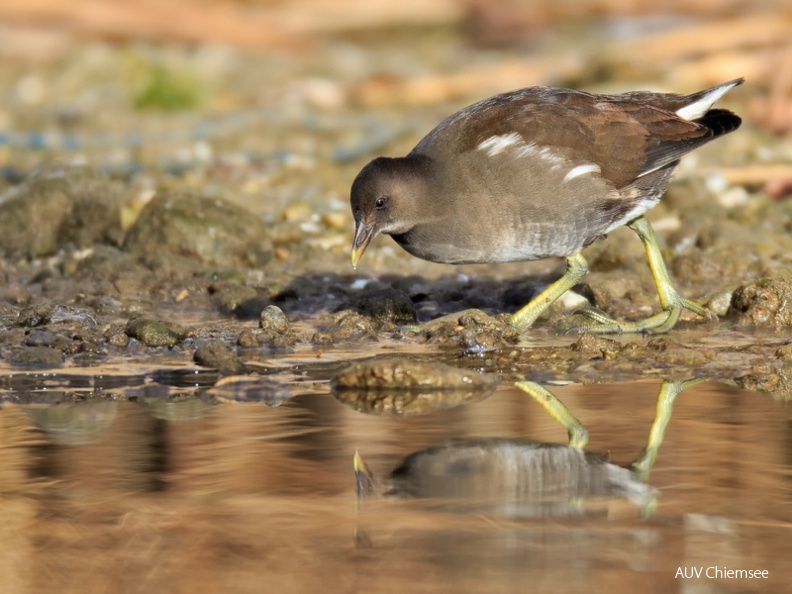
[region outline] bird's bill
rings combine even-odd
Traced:
[[[367,465],[356,450],[353,460],[353,464],[357,485],[358,496],[361,497],[372,494],[375,490],[373,473],[369,469]]]
[[[358,223],[356,229],[351,256],[351,261],[353,268],[356,268],[358,262],[362,256],[372,238],[377,234],[374,226],[362,223]]]

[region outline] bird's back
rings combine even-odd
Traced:
[[[410,155],[431,158],[434,191],[431,196],[432,223],[424,228],[420,224],[400,243],[417,256],[436,261],[456,263],[517,261],[574,254],[603,234],[639,216],[657,203],[680,157],[699,146],[738,127],[741,119],[726,110],[706,108],[706,101],[720,95],[739,82],[735,81],[688,96],[639,92],[616,95],[597,95],[571,90],[534,87],[497,96],[467,107],[442,122],[417,145]],[[446,219],[441,232],[437,217]],[[679,114],[699,116],[691,120]]]

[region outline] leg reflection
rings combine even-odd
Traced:
[[[707,380],[701,379],[690,379],[692,380],[679,381],[663,380],[657,402],[655,417],[650,430],[646,446],[637,460],[630,467],[641,481],[648,481],[652,469],[656,460],[659,448],[662,443],[666,427],[672,416],[674,401],[679,394],[688,388]]]
[[[682,391],[707,380],[703,379],[692,379],[683,381],[673,380],[663,380],[657,400],[656,413],[649,434],[646,447],[642,451],[638,459],[629,467],[641,481],[647,481],[657,457],[660,446],[663,440],[665,430],[671,418],[675,399]],[[588,443],[588,432],[586,428],[567,408],[562,402],[545,387],[530,381],[515,382],[515,386],[532,397],[536,401],[558,422],[567,430],[569,437],[568,446],[583,449]]]
[[[536,383],[528,381],[515,382],[515,386],[532,397],[536,401],[549,413],[551,417],[561,424],[568,432],[569,440],[568,445],[575,448],[582,449],[587,445],[589,436],[588,430],[583,425],[567,408],[559,399],[548,390],[542,386]]]

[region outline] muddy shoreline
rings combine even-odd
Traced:
[[[741,130],[685,159],[662,202],[649,213],[678,291],[717,312],[717,322],[687,314],[669,335],[598,337],[577,333],[575,311],[586,302],[620,319],[638,319],[658,310],[657,299],[640,242],[629,230],[620,228],[584,251],[591,270],[574,292],[521,337],[509,328],[505,319],[562,272],[558,261],[492,266],[444,266],[413,259],[384,236],[374,242],[357,272],[348,265],[353,230],[347,190],[358,169],[373,156],[404,154],[435,122],[509,77],[486,79],[469,89],[447,73],[472,65],[479,73],[494,63],[517,65],[538,51],[567,63],[566,80],[543,81],[602,90],[651,87],[628,68],[620,73],[617,59],[604,79],[585,69],[606,57],[563,51],[550,37],[529,48],[482,49],[459,41],[458,33],[440,29],[419,35],[391,33],[375,44],[364,38],[324,39],[321,52],[259,56],[213,50],[201,54],[139,46],[126,54],[109,46],[76,46],[67,56],[46,62],[25,85],[11,84],[18,102],[5,113],[18,129],[59,126],[61,144],[37,153],[17,146],[6,152],[0,208],[0,367],[6,376],[138,362],[216,369],[224,376],[258,374],[273,361],[316,360],[399,354],[490,372],[504,381],[531,380],[613,381],[646,377],[675,378],[704,377],[736,382],[784,398],[789,394],[790,330],[792,320],[792,203],[781,188],[754,181],[734,181],[721,169],[787,161],[792,151],[788,139],[747,121]],[[72,102],[42,92],[64,84],[56,72],[61,59],[72,62],[79,84],[90,89],[99,73],[112,81],[99,95],[75,95]],[[117,84],[126,76],[150,82],[145,95],[159,110],[123,101]],[[755,91],[748,82],[725,106],[745,116]],[[163,67],[195,75],[175,89],[156,77]],[[143,144],[106,147],[95,144],[102,132]],[[432,87],[416,63],[443,73]],[[0,82],[18,80],[18,67],[0,68]],[[158,101],[172,100],[177,89],[185,102],[169,112]],[[66,132],[93,141],[66,147]],[[530,59],[512,74],[528,78]],[[379,74],[387,65],[400,73],[392,79]],[[92,115],[90,105],[104,101],[107,108]],[[226,116],[205,113],[224,103]],[[402,95],[411,80],[424,84]],[[214,85],[229,89],[223,97]]]

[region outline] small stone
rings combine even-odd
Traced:
[[[123,331],[116,328],[106,333],[105,337],[109,345],[120,347],[127,347],[130,341],[130,337]]]
[[[246,367],[244,363],[236,354],[232,348],[222,341],[216,340],[205,342],[200,344],[194,354],[194,361],[199,365],[216,369],[224,375],[241,374],[246,371]]]
[[[128,324],[125,331],[128,336],[138,340],[147,346],[154,347],[172,347],[179,343],[186,334],[183,330],[172,324],[153,319],[145,318],[139,318],[131,320]]]
[[[424,326],[424,333],[430,341],[443,344],[460,344],[467,350],[473,352],[481,352],[503,347],[518,342],[520,334],[509,322],[509,316],[505,314],[495,317],[491,316],[480,310],[471,309],[432,320]]]
[[[355,339],[376,338],[377,330],[372,320],[368,317],[349,310],[340,312],[334,316],[334,324],[324,333],[329,337],[332,342],[342,341]]]
[[[387,288],[366,290],[353,298],[350,303],[350,309],[360,312],[380,324],[413,324],[417,323],[416,311],[413,302],[407,294],[397,289]]]
[[[25,343],[28,346],[47,346],[49,347],[54,346],[57,340],[57,335],[53,332],[41,330],[33,330],[27,337]]]
[[[61,367],[64,362],[64,356],[61,351],[45,346],[27,346],[17,351],[11,359],[12,363],[23,366],[42,367]]]
[[[257,336],[258,333],[254,330],[249,328],[244,328],[239,334],[237,338],[237,345],[244,348],[254,348],[259,346],[259,342]]]
[[[733,295],[733,291],[722,291],[712,296],[705,305],[710,310],[718,316],[724,316],[727,314],[732,301]]]
[[[283,311],[278,306],[270,305],[263,309],[260,316],[259,325],[263,330],[279,334],[284,334],[290,331],[289,323]]]
[[[613,340],[596,335],[589,332],[584,332],[580,337],[577,342],[571,345],[572,350],[581,354],[595,358],[612,359],[618,355],[623,348],[621,344]]]
[[[423,414],[442,409],[482,400],[492,394],[498,385],[497,377],[440,364],[428,364],[402,358],[390,358],[354,364],[334,377],[331,383],[333,394],[336,399],[360,412],[401,417]]]
[[[24,309],[20,313],[17,322],[21,327],[36,327],[48,324],[51,320],[52,312],[52,308],[49,306],[41,304],[37,304]]]
[[[268,345],[276,348],[291,347],[299,340],[291,329],[288,321],[282,310],[276,306],[270,305],[265,308],[261,314],[259,324],[262,331],[255,336],[260,345]]]

